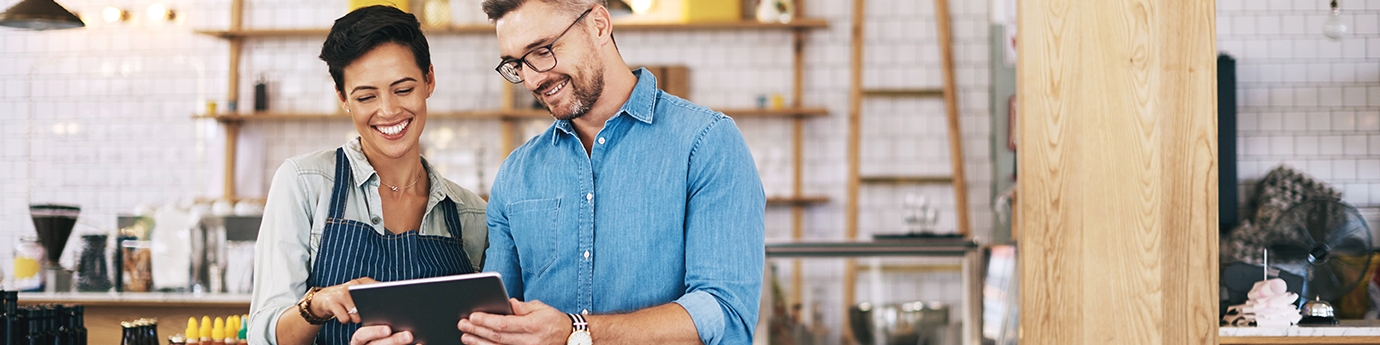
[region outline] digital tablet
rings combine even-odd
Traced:
[[[500,275],[493,272],[478,273],[357,285],[348,286],[348,290],[364,326],[389,325],[394,332],[411,331],[415,343],[426,344],[457,344],[462,334],[457,328],[458,321],[477,311],[495,314],[511,315],[512,311]]]

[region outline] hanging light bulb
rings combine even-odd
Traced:
[[[1340,19],[1340,11],[1338,5],[1337,0],[1331,0],[1331,10],[1329,18],[1324,24],[1324,35],[1333,40],[1340,40],[1342,36],[1346,34],[1348,30],[1348,26]]]

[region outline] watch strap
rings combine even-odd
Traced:
[[[297,304],[298,310],[302,318],[310,324],[315,325],[321,325],[335,318],[333,317],[323,318],[317,317],[310,312],[310,306],[315,293],[322,289],[319,287],[311,287],[305,295],[302,301]]]
[[[581,314],[573,313],[569,313],[567,314],[572,321],[573,328],[572,332],[582,332],[580,331],[588,332],[588,323]]]

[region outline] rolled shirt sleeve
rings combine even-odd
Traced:
[[[745,141],[731,119],[722,117],[703,133],[691,154],[686,221],[686,294],[676,300],[693,318],[701,339],[706,344],[751,344],[753,331],[757,322],[764,265],[764,232],[765,198],[760,179]]]

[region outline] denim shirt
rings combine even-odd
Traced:
[[[490,246],[486,252],[485,271],[500,272],[510,296],[527,301],[538,300],[566,313],[626,313],[675,301],[688,311],[704,344],[749,344],[757,321],[764,263],[764,225],[765,197],[759,176],[743,136],[730,117],[658,90],[654,76],[643,68],[633,72],[639,79],[629,99],[597,135],[589,156],[569,120],[558,121],[512,153],[496,175],[487,212]]]

